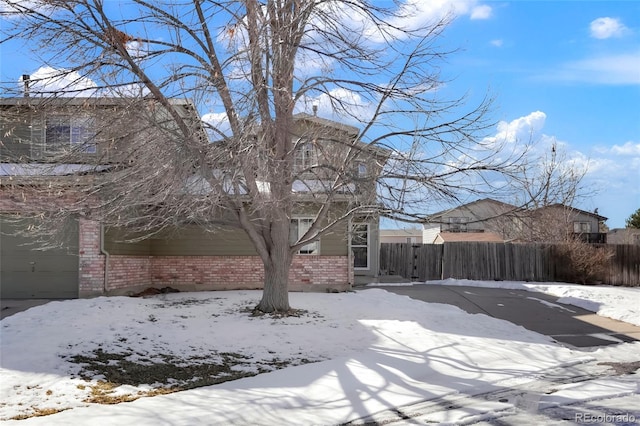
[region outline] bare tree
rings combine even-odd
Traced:
[[[84,195],[75,205],[109,225],[129,227],[142,236],[188,221],[211,227],[236,225],[245,231],[265,266],[264,295],[257,308],[265,312],[289,310],[287,284],[290,266],[295,252],[354,215],[381,214],[419,222],[424,216],[424,202],[496,191],[491,182],[516,175],[522,157],[483,142],[483,136],[493,125],[489,116],[491,98],[482,99],[476,107],[466,108],[464,98],[442,99],[441,60],[452,53],[438,44],[452,17],[444,16],[414,29],[399,23],[412,14],[411,6],[385,8],[375,1],[311,0],[189,0],[182,2],[75,0],[1,0],[13,26],[4,28],[4,37],[25,39],[46,64],[59,71],[53,78],[66,85],[42,96],[121,96],[122,108],[104,113],[112,125],[94,136],[110,146],[110,156],[95,164],[108,165],[110,172],[73,180],[73,190]],[[330,134],[319,134],[317,126],[298,127],[296,113],[308,110],[314,102],[358,126],[355,133],[347,126]],[[303,203],[316,217],[306,233],[290,242],[291,214]],[[312,164],[296,163],[303,144],[324,138],[322,159]],[[191,111],[204,112],[211,107],[224,124],[193,120]],[[51,162],[75,163],[67,151]],[[367,173],[357,172],[363,158],[369,158]],[[79,102],[74,108],[94,108],[92,102]],[[78,82],[93,82],[78,90]],[[31,90],[35,90],[39,81],[31,81]],[[321,118],[306,121],[322,125]],[[57,182],[69,190],[69,182]]]

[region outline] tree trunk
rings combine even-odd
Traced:
[[[292,257],[289,245],[287,227],[282,226],[280,232],[277,232],[270,248],[269,259],[263,259],[264,267],[264,287],[262,299],[256,308],[257,310],[268,313],[275,312],[285,312],[290,310],[288,294],[288,285],[289,273],[292,261]]]

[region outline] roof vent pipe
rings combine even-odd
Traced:
[[[30,75],[26,74],[22,74],[22,79],[24,87],[24,97],[29,97],[30,95]]]

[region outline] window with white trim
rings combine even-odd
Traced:
[[[351,240],[351,248],[353,257],[354,267],[356,269],[368,269],[369,267],[369,223],[355,223],[352,225]]]
[[[357,162],[357,177],[360,178],[366,178],[368,175],[367,165],[363,162],[359,162],[358,164]]]
[[[318,159],[317,152],[316,148],[313,142],[307,141],[299,141],[299,142],[295,149],[294,158],[294,170],[298,172],[303,171],[309,169],[317,164]]]
[[[46,151],[55,151],[58,149],[67,147],[77,149],[81,152],[88,153],[96,153],[97,149],[93,140],[95,137],[95,127],[93,119],[86,117],[71,117],[62,115],[58,116],[57,115],[47,117],[46,122],[45,137]]]
[[[309,230],[314,221],[314,218],[291,218],[290,235],[290,243],[295,244],[299,239],[303,237],[305,233]],[[319,254],[319,241],[315,241],[305,245],[299,249],[298,254],[304,254],[315,255]]]

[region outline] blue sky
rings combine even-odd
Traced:
[[[458,43],[464,50],[453,58],[448,72],[457,77],[453,85],[479,92],[488,87],[497,97],[496,118],[509,124],[516,132],[534,127],[541,144],[553,138],[565,150],[568,160],[589,165],[584,182],[596,193],[576,206],[591,211],[597,207],[599,212],[610,219],[606,222],[611,228],[624,227],[624,220],[640,206],[640,2],[630,1],[519,1],[483,3],[490,10],[480,19],[472,19],[472,13],[460,16],[448,31],[449,41]]]
[[[577,207],[591,211],[597,208],[599,213],[609,218],[609,228],[623,227],[625,219],[640,206],[640,1],[546,1],[482,2],[473,0],[437,1],[412,0],[417,10],[409,25],[417,25],[452,8],[457,18],[446,31],[442,43],[448,47],[462,48],[443,67],[443,77],[453,79],[446,87],[456,93],[468,92],[471,101],[489,92],[496,96],[495,119],[498,123],[494,136],[521,137],[533,134],[540,150],[555,142],[573,164],[588,167],[584,182],[592,191],[592,196],[581,200]],[[44,64],[25,54],[19,44],[5,43],[0,48],[0,81],[4,84],[18,81],[22,74],[35,74]]]

